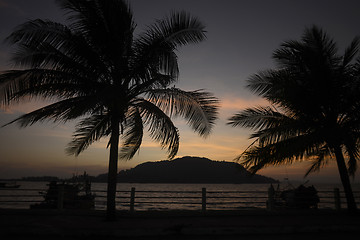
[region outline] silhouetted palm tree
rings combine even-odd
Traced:
[[[205,40],[204,27],[200,21],[184,12],[174,13],[163,19],[157,21],[138,36],[134,34],[136,25],[133,20],[132,12],[125,0],[58,0],[59,5],[68,13],[68,25],[40,19],[29,21],[20,26],[8,37],[8,41],[16,45],[18,50],[12,61],[23,70],[10,70],[0,74],[1,92],[1,100],[5,105],[29,97],[55,100],[54,103],[19,117],[12,122],[18,122],[24,127],[39,121],[50,120],[58,122],[84,117],[76,127],[73,140],[67,149],[70,154],[78,155],[91,144],[103,137],[109,137],[110,154],[109,158],[108,181],[107,214],[109,218],[115,217],[115,202],[118,158],[131,159],[138,150],[142,142],[144,128],[148,128],[151,137],[163,147],[168,149],[168,157],[172,158],[176,155],[179,145],[179,134],[171,119],[171,116],[181,116],[188,120],[189,125],[203,137],[209,134],[217,117],[218,100],[209,93],[201,90],[187,91],[167,87],[176,81],[178,76],[178,68],[176,50],[181,46],[191,43],[196,43]],[[120,136],[122,140],[120,154],[118,149]]]
[[[301,41],[288,41],[283,43],[280,49],[276,50],[273,56],[278,65],[277,69],[272,69],[258,73],[250,78],[248,87],[255,93],[269,101],[272,106],[264,107],[248,108],[231,117],[228,124],[252,129],[256,132],[250,136],[256,140],[238,158],[250,171],[255,172],[267,166],[292,163],[306,159],[314,162],[306,174],[315,171],[326,165],[331,158],[335,156],[339,172],[346,196],[349,211],[354,211],[356,206],[348,175],[354,175],[359,157],[360,117],[359,58],[355,64],[353,60],[359,50],[359,39],[355,38],[346,50],[344,55],[338,55],[336,44],[325,32],[315,26],[304,31]],[[347,161],[347,167],[345,161],[345,156]]]

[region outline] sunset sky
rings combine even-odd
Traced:
[[[213,93],[221,100],[220,117],[211,135],[205,139],[201,138],[190,129],[184,121],[176,119],[175,122],[180,132],[180,149],[177,157],[186,156],[199,156],[221,161],[231,161],[251,143],[249,139],[250,131],[226,126],[227,119],[238,111],[250,106],[267,105],[265,101],[252,94],[245,86],[247,78],[258,71],[274,67],[274,63],[271,57],[273,51],[278,48],[283,41],[300,38],[305,28],[315,24],[322,28],[338,42],[340,54],[355,36],[360,36],[360,1],[354,0],[292,0],[164,0],[129,0],[133,10],[138,33],[155,20],[161,18],[173,10],[184,10],[199,18],[206,26],[208,40],[204,42],[179,49],[180,78],[176,86],[185,90],[205,89]],[[53,175],[61,177],[70,177],[73,173],[86,171],[93,176],[107,171],[108,158],[107,139],[93,145],[78,157],[67,156],[65,152],[66,145],[71,139],[76,121],[64,124],[40,123],[21,130],[16,124],[0,129],[0,178],[15,178],[25,176],[34,176]],[[19,25],[29,19],[41,18],[64,22],[63,13],[52,0],[0,0],[0,70],[11,69],[10,57],[11,47],[2,41]],[[166,160],[166,151],[161,149],[158,144],[150,141],[146,137],[139,152],[131,161],[120,161],[119,168],[126,169],[146,161]],[[260,174],[282,180],[286,177],[302,181],[309,163],[304,162],[293,166],[273,167],[262,170]],[[47,104],[40,101],[30,101],[0,109],[0,126],[25,113]],[[338,172],[334,164],[309,177],[311,182],[339,182]],[[359,172],[354,181],[360,182]]]

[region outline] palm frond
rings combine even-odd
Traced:
[[[63,44],[63,40],[67,37],[71,35],[71,31],[67,26],[60,23],[55,22],[47,20],[35,19],[36,20],[31,20],[25,23],[18,26],[6,39],[6,41],[12,44],[19,43],[26,46],[34,46],[41,42],[46,42],[51,43],[54,47],[59,47]]]
[[[38,109],[29,113],[21,115],[21,116],[4,125],[3,127],[15,123],[19,123],[21,127],[25,127],[33,124],[40,121],[51,120],[54,122],[65,122],[68,120],[74,119],[79,117],[96,110],[98,107],[97,102],[92,101],[91,97],[74,97],[76,98],[67,99],[60,101]]]
[[[304,176],[306,177],[311,173],[315,172],[319,172],[321,168],[325,167],[328,163],[331,156],[331,152],[329,148],[327,147],[323,147],[320,149],[316,149],[316,151],[314,153],[315,157],[310,167],[307,171]],[[309,157],[312,157],[312,154],[309,154]]]
[[[253,92],[259,95],[260,96],[266,95],[271,89],[272,91],[272,83],[270,80],[271,76],[273,73],[273,71],[262,71],[250,77],[248,81],[248,85],[247,87]]]
[[[328,36],[324,31],[316,26],[310,28],[306,28],[302,37],[300,41],[288,41],[282,44],[280,49],[276,50],[274,54],[274,58],[279,64],[279,68],[288,68],[302,72],[311,71],[324,73],[324,70],[331,69],[341,63],[341,58],[337,54],[337,46],[333,39]]]
[[[338,49],[336,44],[332,38],[328,36],[328,34],[321,29],[314,25],[313,27],[305,29],[304,36],[303,34],[302,40],[307,49],[310,53],[312,57],[315,57],[315,59],[312,59],[313,61],[317,61],[320,63],[332,65],[336,63],[339,63],[340,59],[337,54]],[[308,52],[303,51],[307,54]],[[310,59],[305,59],[309,61]]]
[[[269,101],[271,104],[280,105],[285,108],[292,109],[291,105],[297,102],[291,98],[295,96],[294,95],[299,93],[302,89],[301,84],[299,76],[294,77],[294,72],[288,69],[281,69],[277,70],[272,70],[262,71],[250,77],[247,82],[248,82],[247,88],[248,88],[257,95],[262,97]]]
[[[97,0],[92,1],[82,0],[58,0],[58,2],[68,13],[68,18],[71,23],[70,28],[74,31],[84,36],[97,54],[102,57],[103,62],[112,70],[124,68],[128,57],[131,53],[131,48],[135,26],[133,19],[132,12],[127,3],[127,2],[119,0],[109,0],[105,1]]]
[[[348,157],[347,166],[349,175],[353,177],[355,176],[355,173],[358,167],[357,164],[358,159],[359,161],[360,154],[359,147],[355,140],[350,136],[349,135],[347,140],[345,143],[345,149],[347,153]]]
[[[360,74],[360,57],[359,55],[356,59],[354,65],[353,63],[354,73],[357,75],[355,76],[359,76]]]
[[[348,168],[348,172],[350,176],[355,177],[356,169],[357,171],[358,166],[357,162],[359,158],[357,157],[352,153],[349,154],[348,164],[347,162]]]
[[[276,61],[280,68],[282,68],[285,66],[289,68],[297,68],[304,63],[302,58],[301,57],[300,52],[304,51],[303,50],[303,44],[298,41],[290,40],[281,44],[281,48],[275,50],[272,56],[272,58]]]
[[[137,108],[132,108],[130,112],[126,117],[125,123],[124,127],[125,131],[122,137],[123,141],[119,156],[120,159],[125,159],[129,160],[132,159],[135,154],[139,149],[141,145],[142,141],[144,128],[142,120],[140,113]]]
[[[177,55],[174,53],[177,48],[190,43],[197,43],[203,41],[205,38],[205,33],[203,24],[196,18],[192,17],[187,12],[181,12],[177,13],[175,12],[162,20],[158,20],[155,24],[149,26],[146,32],[140,34],[140,37],[135,40],[134,47],[135,64],[132,67],[133,76],[145,76],[148,72],[157,71],[163,72],[172,76],[177,77],[178,73]]]
[[[56,66],[57,58],[63,60],[67,53],[72,50],[76,39],[70,29],[66,26],[58,23],[37,19],[35,20],[26,22],[18,27],[7,39],[7,41],[13,44],[17,44],[17,50],[12,59],[13,63],[22,67],[41,68],[51,65],[48,62],[52,62],[52,66]],[[70,59],[74,65],[74,59]]]
[[[185,118],[194,131],[199,133],[201,137],[202,136],[207,136],[211,131],[214,125],[218,115],[219,100],[212,95],[211,93],[200,90],[192,91],[185,91],[175,88],[169,88],[165,89],[157,89],[149,91],[147,93],[151,102],[152,102],[158,106],[171,116],[180,116]]]
[[[164,88],[171,84],[172,83],[177,80],[172,76],[159,73],[154,73],[150,75],[152,76],[146,76],[150,78],[147,79],[137,80],[137,84],[133,84],[130,88],[130,95],[139,95],[151,89]]]
[[[8,42],[17,45],[17,51],[13,56],[12,60],[14,64],[23,67],[29,67],[33,69],[50,69],[69,73],[91,79],[105,78],[102,76],[109,76],[109,66],[105,64],[103,57],[99,55],[96,49],[87,40],[84,36],[72,31],[67,26],[49,21],[37,19],[32,21],[27,22],[21,25],[7,38]]]
[[[87,118],[86,118],[79,123],[76,127],[75,132],[73,136],[73,140],[69,143],[66,150],[69,155],[78,155],[94,142],[105,136],[109,135],[111,131],[111,123],[109,115],[93,115]]]
[[[358,53],[359,51],[360,38],[359,37],[355,37],[351,43],[345,50],[345,52],[343,58],[343,64],[342,62],[343,67],[346,67],[354,58]]]
[[[312,127],[303,121],[298,119],[294,116],[282,113],[271,107],[258,107],[256,108],[249,108],[244,110],[230,118],[228,124],[234,127],[238,126],[251,129],[256,131],[252,134],[251,134],[250,138],[257,139],[259,146],[263,146],[269,144],[273,144],[277,142],[297,137],[308,133],[308,130]],[[311,134],[319,134],[316,130]]]
[[[273,166],[285,164],[290,164],[296,161],[301,161],[308,157],[313,155],[318,152],[318,145],[322,146],[318,139],[312,135],[303,135],[291,138],[288,138],[271,144],[261,145],[255,145],[251,147],[243,153],[241,159],[239,159],[245,168],[247,168],[250,172],[255,173],[259,170],[267,166]]]
[[[154,33],[159,36],[163,36],[163,41],[170,45],[174,48],[185,45],[189,43],[197,43],[202,41],[206,38],[204,29],[205,27],[196,17],[192,17],[188,12],[182,11],[180,12],[173,12],[169,16],[157,21],[155,25],[149,27],[150,31]]]
[[[14,95],[18,92],[26,88],[28,88],[29,82],[29,78],[27,78],[29,72],[25,70],[26,71],[18,70],[8,70],[10,71],[5,71],[1,72],[0,77],[0,103],[4,105],[7,105],[11,103],[14,99]]]
[[[178,129],[174,125],[170,118],[156,105],[146,100],[138,99],[134,104],[140,111],[145,123],[149,128],[150,135],[155,141],[159,142],[162,148],[168,148],[168,158],[170,159],[174,158],[178,151],[179,147],[179,136]]]
[[[24,97],[37,97],[51,100],[55,99],[70,98],[77,96],[79,96],[95,94],[95,90],[98,91],[106,86],[106,85],[99,83],[87,81],[80,76],[65,72],[49,69],[28,69],[24,70],[13,70],[2,72],[0,75],[0,103],[6,105],[19,101]]]
[[[236,114],[232,117],[228,119],[228,123],[226,124],[236,127],[238,126],[258,130],[272,128],[280,125],[287,122],[285,121],[290,121],[289,117],[277,111],[270,107],[258,107],[254,108],[248,108]]]

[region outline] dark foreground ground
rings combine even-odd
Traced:
[[[89,240],[98,239],[162,239],[166,240],[177,239],[225,239],[275,239],[279,240],[288,239],[314,239],[318,240],[351,237],[357,239],[360,235],[360,215],[349,215],[345,212],[325,211],[316,210],[306,211],[294,211],[270,212],[263,210],[221,212],[221,211],[203,213],[197,212],[137,212],[133,214],[125,212],[118,212],[118,221],[112,222],[105,221],[105,215],[104,211],[38,210],[18,210],[0,209],[0,239],[25,239],[29,240],[38,239],[85,239]]]

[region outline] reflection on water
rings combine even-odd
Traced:
[[[117,209],[122,210],[129,210],[130,192],[132,187],[136,188],[135,199],[135,210],[173,210],[177,209],[188,210],[201,210],[202,205],[202,188],[206,188],[206,208],[210,210],[226,210],[235,209],[266,208],[267,190],[270,184],[149,184],[127,183],[119,183],[117,189]],[[0,208],[29,208],[30,205],[43,200],[41,193],[47,189],[47,182],[19,182],[21,185],[20,189],[0,189]],[[327,184],[314,184],[319,193],[320,201],[319,208],[334,208],[334,188],[342,189],[341,185]],[[95,202],[96,200],[95,209],[105,209],[106,205],[106,183],[92,183],[92,190],[96,195]],[[356,184],[352,186],[358,203],[360,199],[360,184]],[[282,189],[286,188],[286,184],[278,186]],[[345,207],[345,199],[342,199],[343,205]]]

